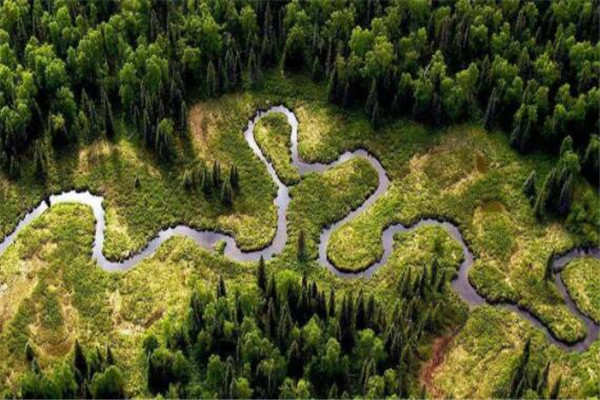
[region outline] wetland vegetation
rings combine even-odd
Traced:
[[[600,244],[598,37],[600,4],[586,0],[474,2],[386,1],[169,1],[128,0],[95,2],[0,0],[0,244],[0,271],[0,396],[11,398],[123,398],[128,397],[263,398],[576,398],[600,396],[600,344],[596,341],[577,348],[600,322],[598,250],[556,266],[554,259],[574,248],[597,249]],[[253,261],[228,257],[232,242],[217,240],[212,248],[198,245],[193,236],[173,235],[124,271],[105,271],[93,251],[99,222],[105,223],[100,250],[110,263],[141,253],[158,233],[177,225],[230,238],[240,253],[257,256]],[[50,195],[71,190],[102,196],[103,219],[85,204],[52,202]],[[290,126],[288,114],[273,112],[259,118],[250,133],[258,145],[255,151],[244,133],[252,117],[276,105],[286,106],[299,124]],[[453,282],[462,280],[484,303],[475,307]],[[426,218],[453,223],[461,240],[438,223],[407,229]],[[290,192],[284,220],[278,216],[281,184]],[[269,253],[283,221],[286,232],[281,252]],[[21,225],[18,221],[40,204],[40,215]],[[398,228],[386,245],[381,236],[392,226]],[[386,262],[369,271],[387,253]]]

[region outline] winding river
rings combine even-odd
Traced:
[[[321,231],[318,257],[319,263],[340,277],[369,277],[379,268],[387,263],[393,248],[393,237],[398,232],[409,232],[424,226],[436,225],[443,228],[460,244],[463,254],[463,260],[457,278],[452,281],[452,287],[471,308],[486,303],[485,299],[478,294],[468,280],[468,274],[473,262],[473,256],[459,230],[455,225],[449,222],[433,219],[422,219],[414,225],[407,227],[400,224],[394,224],[385,229],[382,236],[384,252],[382,258],[361,272],[343,272],[336,268],[327,257],[326,250],[332,232],[352,219],[369,207],[388,189],[390,182],[385,170],[379,161],[365,150],[361,149],[344,153],[334,162],[326,164],[304,162],[298,155],[298,121],[294,113],[283,106],[276,106],[264,111],[258,111],[249,122],[244,134],[244,138],[257,157],[261,160],[277,187],[277,195],[274,201],[277,208],[278,216],[276,235],[269,246],[258,251],[246,252],[239,249],[233,237],[221,233],[204,230],[196,230],[184,225],[180,225],[163,229],[138,253],[122,261],[110,261],[103,254],[104,234],[106,225],[104,209],[102,205],[103,197],[87,192],[70,191],[50,196],[24,217],[18,224],[15,230],[0,243],[0,255],[13,243],[20,231],[54,204],[65,203],[80,203],[91,207],[96,221],[95,230],[95,237],[92,256],[102,268],[108,271],[122,271],[131,268],[143,259],[153,254],[162,243],[174,236],[187,236],[204,248],[211,249],[219,241],[226,241],[225,256],[238,261],[257,261],[261,256],[268,260],[283,250],[287,240],[287,211],[290,200],[289,189],[279,178],[272,164],[268,161],[256,142],[254,136],[254,127],[261,118],[272,113],[281,113],[286,116],[291,128],[291,155],[293,164],[302,175],[311,172],[321,173],[354,157],[365,158],[377,172],[379,180],[378,186],[365,202],[342,219]],[[585,322],[588,332],[584,340],[573,344],[565,343],[555,338],[547,328],[529,311],[510,304],[501,304],[517,313],[537,327],[545,331],[549,341],[568,351],[584,351],[596,340],[600,332],[600,326],[580,312],[569,295],[560,275],[562,268],[572,259],[583,256],[592,256],[600,259],[600,249],[575,249],[553,260],[555,282],[570,311]]]

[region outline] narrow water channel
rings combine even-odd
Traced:
[[[360,272],[344,272],[335,267],[327,257],[326,250],[332,232],[354,218],[373,204],[388,189],[390,182],[385,170],[379,161],[365,150],[361,149],[344,153],[335,161],[327,164],[303,162],[298,153],[298,120],[292,111],[283,106],[276,106],[264,111],[259,111],[249,121],[244,133],[244,138],[257,157],[262,161],[278,189],[274,203],[277,207],[278,217],[276,235],[269,246],[261,250],[249,252],[242,251],[237,245],[233,237],[217,232],[205,230],[196,230],[184,225],[179,225],[161,230],[147,245],[143,250],[122,261],[110,261],[103,255],[105,224],[105,212],[102,206],[103,197],[94,195],[89,192],[80,192],[70,191],[51,196],[42,202],[19,222],[15,230],[0,243],[0,255],[14,242],[19,232],[32,221],[54,204],[65,203],[77,203],[84,204],[92,208],[96,222],[94,243],[92,256],[102,268],[108,271],[123,271],[131,268],[143,259],[153,254],[162,243],[176,235],[189,237],[202,247],[212,249],[218,241],[226,241],[225,256],[238,261],[257,261],[261,256],[268,260],[282,251],[287,241],[287,210],[290,202],[289,189],[279,178],[273,166],[266,158],[254,139],[254,127],[261,118],[272,113],[281,113],[285,115],[291,127],[291,150],[292,162],[301,175],[311,172],[321,173],[354,157],[365,158],[377,172],[379,180],[378,186],[365,202],[342,219],[323,230],[320,235],[318,262],[337,275],[344,278],[369,277],[382,266],[387,263],[393,248],[393,237],[398,232],[409,232],[424,226],[439,226],[446,230],[462,247],[463,259],[456,279],[452,280],[452,286],[459,296],[472,307],[486,303],[485,299],[478,294],[467,278],[473,262],[473,256],[457,226],[449,222],[433,219],[422,219],[410,227],[399,224],[391,225],[384,230],[382,237],[384,253],[381,259]],[[498,305],[511,309],[544,331],[551,342],[568,351],[584,351],[598,338],[600,326],[580,312],[569,295],[559,273],[570,260],[584,256],[590,256],[600,259],[600,249],[575,249],[554,259],[553,264],[556,285],[570,311],[586,323],[587,334],[584,340],[573,344],[565,343],[555,338],[547,328],[529,311],[510,304]]]

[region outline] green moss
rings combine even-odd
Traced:
[[[286,117],[282,114],[277,113],[268,115],[264,117],[256,124],[254,132],[255,139],[268,160],[272,163],[280,179],[287,185],[297,183],[300,179],[300,175],[296,168],[292,165],[291,158],[291,127],[288,122]]]
[[[563,280],[571,296],[580,310],[598,323],[600,322],[600,260],[592,258],[580,258],[569,263],[562,273]]]

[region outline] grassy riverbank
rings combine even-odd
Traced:
[[[174,164],[160,164],[122,123],[115,141],[101,140],[51,157],[45,184],[35,178],[32,166],[15,182],[0,176],[0,236],[11,232],[21,215],[48,194],[70,188],[89,189],[104,196],[107,221],[105,253],[110,258],[124,257],[142,248],[159,229],[177,223],[231,233],[243,249],[259,249],[269,244],[276,229],[275,185],[242,136],[248,119],[258,109],[283,102],[295,112],[299,121],[299,153],[307,161],[333,162],[344,150],[365,148],[380,160],[392,182],[389,189],[371,208],[332,234],[327,254],[333,263],[346,270],[362,269],[382,256],[381,231],[394,222],[410,225],[425,216],[451,220],[458,225],[476,258],[469,278],[479,292],[489,300],[514,302],[536,314],[561,340],[576,341],[585,335],[584,324],[569,312],[553,283],[543,279],[547,257],[581,244],[598,242],[597,227],[590,223],[599,197],[585,181],[577,182],[573,209],[587,209],[583,219],[571,214],[567,223],[553,220],[538,222],[520,187],[532,170],[538,171],[538,187],[556,160],[539,154],[520,156],[511,150],[503,133],[486,133],[478,125],[464,124],[440,131],[407,121],[395,121],[374,130],[361,112],[344,111],[327,104],[325,90],[301,77],[284,77],[276,74],[268,76],[262,88],[190,106],[190,135],[177,139],[178,159]],[[25,366],[21,352],[28,340],[33,344],[44,367],[52,368],[70,353],[76,337],[89,346],[110,344],[124,368],[129,396],[148,396],[141,343],[147,332],[164,330],[167,322],[186,313],[191,289],[198,280],[214,285],[221,273],[235,289],[252,281],[256,265],[234,263],[183,238],[173,238],[160,247],[155,255],[128,272],[110,274],[101,270],[90,260],[94,222],[90,210],[83,206],[59,205],[27,228],[0,261],[0,388],[14,389]],[[369,280],[341,280],[316,263],[319,232],[360,205],[377,187],[377,174],[366,161],[358,157],[320,174],[298,175],[289,162],[289,128],[277,114],[258,123],[256,139],[290,189],[291,201],[288,212],[288,242],[284,252],[267,265],[270,272],[299,279],[305,273],[327,291],[330,285],[343,292],[358,293],[361,289],[393,308],[404,271],[410,269],[415,278],[436,256],[448,280],[460,265],[461,251],[457,243],[439,227],[428,227],[396,235],[391,259]],[[591,377],[598,372],[598,343],[584,355],[564,355],[518,315],[495,307],[484,307],[474,311],[458,335],[434,381],[447,396],[468,397],[501,396],[497,389],[505,384],[527,335],[533,335],[537,364],[546,354],[558,360],[551,370],[551,380],[569,378],[561,394],[572,396],[586,395]],[[186,190],[182,184],[182,172],[201,161],[210,166],[218,160],[225,175],[233,164],[240,171],[240,188],[231,207],[222,204],[215,193],[207,196],[199,189]],[[467,309],[454,292],[448,289],[439,305],[446,333],[457,330],[467,319]],[[589,293],[589,274],[576,266],[564,279],[576,292]],[[297,260],[297,238],[301,230],[306,237],[307,261]],[[425,337],[419,345],[418,363],[428,359],[432,337]],[[590,304],[590,314],[598,308],[593,295],[573,295],[580,304]],[[411,394],[420,394],[420,384],[412,379]]]

